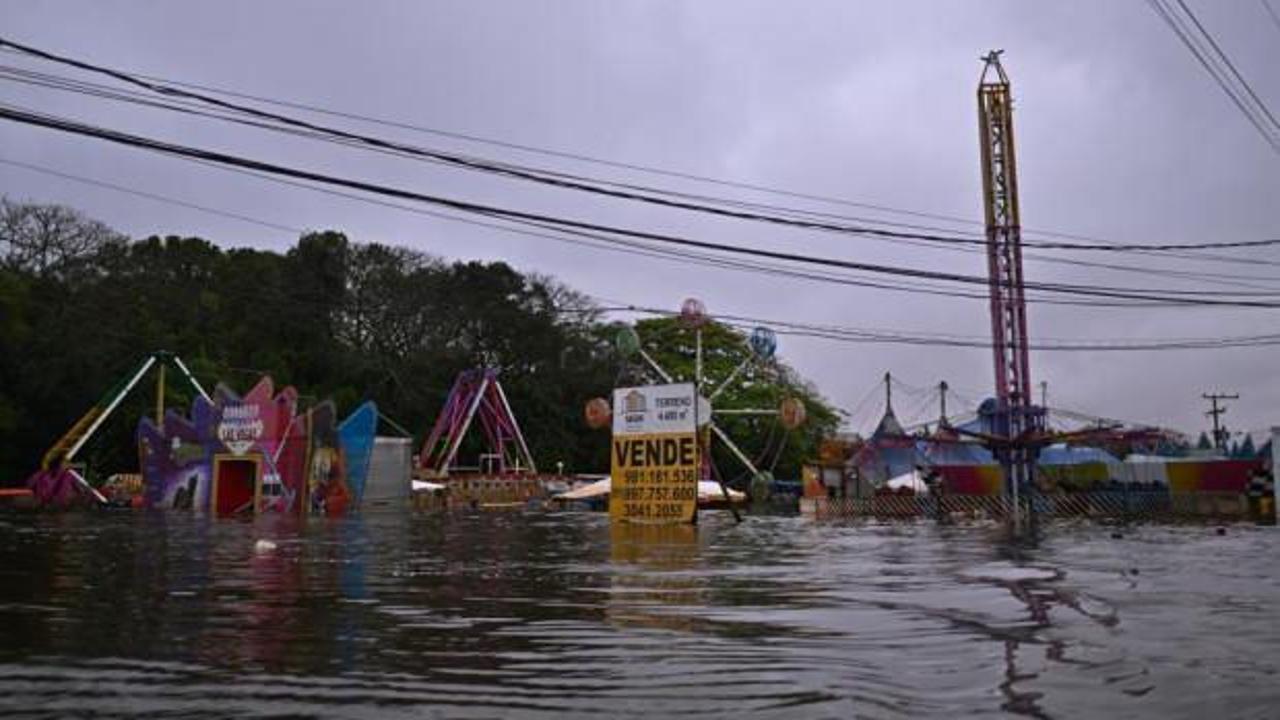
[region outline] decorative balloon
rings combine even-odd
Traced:
[[[773,357],[776,351],[777,345],[777,338],[775,333],[771,329],[762,326],[754,328],[751,334],[749,341],[750,346],[754,354],[761,360],[767,360]]]
[[[605,398],[599,397],[595,397],[587,402],[584,409],[584,417],[589,428],[596,429],[600,429],[610,425],[612,412],[609,402]]]
[[[615,347],[619,354],[625,357],[630,357],[636,355],[640,349],[640,339],[634,327],[627,325],[622,325],[619,328],[615,337]]]
[[[804,421],[806,417],[806,411],[805,406],[801,400],[792,396],[783,400],[779,408],[779,420],[783,427],[788,430],[792,430],[800,426]]]
[[[708,322],[707,310],[702,301],[695,298],[687,298],[682,304],[680,314],[680,320],[687,327],[692,329],[700,327],[704,325]]]

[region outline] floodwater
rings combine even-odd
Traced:
[[[1133,527],[1117,540],[1107,526],[1052,524],[1038,544],[1013,544],[997,527],[814,523],[798,517],[757,516],[737,526],[723,513],[704,514],[701,527],[642,532],[612,528],[603,515],[580,513],[483,513],[445,517],[384,510],[338,520],[226,520],[126,512],[0,515],[0,714],[24,716],[222,716],[426,717],[950,717],[969,716],[1223,718],[1280,716],[1280,531],[1246,526]]]

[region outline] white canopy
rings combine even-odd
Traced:
[[[435,492],[445,490],[445,485],[438,483],[416,480],[412,480],[412,492]]]
[[[561,500],[587,500],[607,495],[610,491],[611,483],[611,478],[606,478],[556,495],[552,499]]]
[[[920,473],[914,470],[909,472],[901,474],[888,480],[884,485],[891,490],[899,490],[903,488],[909,488],[917,494],[928,494],[928,487]]]
[[[555,500],[587,500],[608,495],[611,489],[611,478],[606,478],[601,480],[554,496]],[[712,502],[724,500],[724,495],[719,484],[713,481],[698,481],[698,501],[703,502]],[[731,502],[740,502],[745,501],[746,497],[745,493],[731,489],[727,489]]]

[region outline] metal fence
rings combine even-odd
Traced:
[[[1072,493],[1035,493],[1019,500],[1020,515],[1029,518],[1033,512],[1038,521],[1062,518],[1083,518],[1127,520],[1259,519],[1262,513],[1275,514],[1271,507],[1260,507],[1259,502],[1242,493],[1197,492],[1193,493],[1099,491]],[[865,518],[883,520],[906,519],[1004,519],[1012,515],[1013,499],[1004,495],[879,495],[865,498],[801,498],[800,509],[803,514],[818,518]]]

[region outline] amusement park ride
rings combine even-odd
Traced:
[[[1033,403],[1021,237],[1021,228],[1014,143],[1010,82],[1000,62],[1001,50],[992,50],[983,59],[985,63],[977,91],[979,129],[986,229],[989,289],[995,383],[995,406],[989,435],[969,433],[989,446],[1005,471],[1006,492],[1012,496],[1016,524],[1019,493],[1034,489],[1034,471],[1039,450],[1051,444],[1062,442],[1159,442],[1166,434],[1156,429],[1120,430],[1118,426],[1089,428],[1069,433],[1052,433],[1046,426],[1046,409]]]
[[[703,360],[703,329],[711,320],[703,303],[699,299],[689,298],[683,302],[679,316],[680,324],[694,335],[694,360],[692,378],[677,378],[645,351],[639,335],[632,325],[620,327],[614,344],[625,362],[638,357],[643,364],[641,375],[666,383],[693,382],[698,393],[703,436],[702,479],[709,480],[716,478],[717,471],[711,460],[711,438],[715,438],[745,469],[754,483],[767,483],[771,478],[771,469],[782,447],[773,449],[773,462],[768,462],[769,469],[762,470],[761,466],[767,458],[762,456],[753,461],[716,421],[716,417],[743,416],[774,417],[785,430],[793,430],[804,422],[806,414],[805,406],[798,398],[786,397],[777,408],[716,408],[716,401],[752,366],[767,367],[772,363],[777,349],[777,335],[767,327],[755,327],[745,343],[743,358],[728,375],[714,383],[706,374]],[[609,420],[607,401],[600,398],[589,403],[587,409],[588,425],[602,428]]]
[[[425,441],[419,459],[420,474],[427,480],[441,480],[447,478],[455,464],[461,444],[473,422],[478,418],[489,451],[480,457],[480,472],[493,475],[536,474],[537,468],[494,368],[476,368],[459,374],[433,427]]]
[[[478,368],[459,374],[417,457],[416,478],[436,487],[449,486],[449,503],[494,506],[517,503],[545,493],[549,482],[564,483],[563,477],[541,476],[495,369]],[[753,460],[716,420],[717,416],[771,416],[785,431],[794,429],[804,422],[806,412],[802,401],[788,396],[777,408],[717,408],[716,403],[750,367],[770,367],[777,347],[776,335],[766,327],[756,327],[743,345],[744,356],[726,376],[712,383],[703,362],[703,330],[710,320],[700,300],[685,300],[679,318],[684,329],[693,334],[693,370],[691,378],[678,378],[647,353],[634,326],[622,326],[615,339],[616,348],[626,363],[637,357],[642,363],[637,372],[642,382],[692,382],[698,390],[699,435],[702,443],[700,480],[718,482],[727,504],[731,496],[710,456],[711,438],[717,440],[746,470],[753,483],[767,485],[783,444],[767,448]],[[605,398],[594,398],[586,403],[585,416],[588,426],[598,430],[610,426],[613,410]],[[479,424],[484,448],[475,466],[460,463],[460,449],[470,429]],[[623,370],[636,369],[628,363]]]
[[[1012,104],[1009,80],[1000,63],[1000,51],[992,51],[986,56],[977,96],[978,102],[989,280],[990,309],[997,409],[994,416],[993,450],[1002,465],[1015,508],[1020,490],[1032,482],[1039,436],[1045,434],[1044,409],[1032,404],[1029,346],[1020,232],[1021,228],[1012,122]]]
[[[43,456],[40,469],[32,480],[32,484],[51,483],[60,475],[66,474],[98,503],[105,505],[109,500],[91,485],[74,462],[78,454],[94,436],[125,399],[151,370],[156,369],[155,417],[157,423],[163,423],[165,410],[166,384],[166,369],[170,367],[201,396],[207,400],[209,396],[182,360],[175,354],[165,351],[156,351],[148,356],[124,379],[110,390],[75,423]]]

